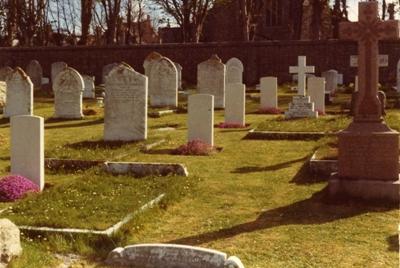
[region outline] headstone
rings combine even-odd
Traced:
[[[358,41],[358,67],[359,89],[355,104],[353,121],[348,128],[338,134],[339,146],[338,173],[329,180],[329,190],[332,195],[345,194],[365,199],[376,199],[385,200],[398,204],[400,187],[399,174],[399,133],[390,129],[382,119],[382,110],[378,95],[378,44],[379,40],[392,39],[399,39],[399,22],[391,20],[387,21],[380,21],[378,14],[378,1],[359,2],[359,22],[351,23],[347,22],[340,25],[340,38]]]
[[[167,58],[164,57],[159,60],[152,63],[152,65],[149,76],[149,93],[150,105],[153,107],[164,107],[168,106],[173,107],[178,107],[178,73],[176,68],[173,62]]]
[[[338,72],[335,70],[327,70],[329,71],[322,72],[321,76],[326,79],[326,94],[330,94],[331,95],[335,93],[337,89],[338,85]]]
[[[228,60],[226,64],[226,84],[231,83],[238,83],[242,84],[243,82],[243,74],[244,68],[242,63],[239,59],[235,58],[232,58]]]
[[[344,83],[343,74],[340,74],[339,72],[338,77],[338,83],[339,85],[343,85]]]
[[[147,138],[147,107],[148,85],[148,81],[147,77],[123,65],[119,65],[112,70],[107,77],[105,88],[105,105],[104,128],[104,139],[107,141],[128,141],[143,140]]]
[[[140,244],[114,249],[108,256],[106,262],[108,265],[117,266],[127,266],[135,268],[245,268],[240,260],[240,259],[234,256],[227,258],[227,254],[219,251],[197,247],[183,245],[165,244]]]
[[[199,140],[211,146],[215,145],[214,144],[214,96],[206,94],[197,94],[189,96],[188,101],[188,141]]]
[[[82,77],[84,84],[83,98],[94,99],[95,97],[95,87],[94,80],[95,82],[95,77],[87,75],[82,75]]]
[[[325,78],[318,77],[308,78],[308,84],[307,89],[308,87],[308,94],[310,97],[311,102],[313,102],[315,110],[320,114],[318,115],[325,114]]]
[[[13,69],[10,67],[7,66],[5,67],[0,68],[0,81],[6,81],[7,77],[13,72]]]
[[[38,186],[42,191],[44,187],[44,121],[42,117],[34,116],[15,116],[11,118],[11,173],[14,174],[20,175],[30,180]]]
[[[244,84],[240,83],[228,83],[227,86],[226,95],[225,118],[225,124],[233,124],[243,126],[245,126],[245,103],[246,101],[245,96],[245,90],[246,88]]]
[[[102,72],[102,83],[105,84],[106,82],[106,77],[110,72],[113,68],[119,65],[118,63],[110,63],[112,64],[108,64],[104,66],[103,65]]]
[[[306,63],[306,56],[299,56],[298,59],[298,66],[290,66],[289,71],[291,73],[297,73],[298,75],[298,95],[305,96],[306,94],[306,74],[308,73],[312,73],[316,72],[314,66],[307,66]]]
[[[43,72],[42,68],[40,64],[37,60],[34,60],[30,61],[26,69],[26,72],[27,74],[30,78],[34,86],[34,88],[41,88],[42,82]]]
[[[10,117],[18,115],[32,115],[33,111],[33,85],[30,79],[21,68],[17,67],[8,77],[7,82],[6,80],[7,88],[6,106],[5,108],[4,117]]]
[[[175,62],[174,63],[178,73],[178,89],[182,89],[182,72],[183,68],[179,63]]]
[[[260,83],[260,97],[261,105],[260,110],[267,109],[271,109],[269,108],[277,109],[278,107],[278,97],[277,92],[278,86],[277,81],[277,77],[262,77]]]
[[[382,115],[386,115],[386,111],[385,111],[387,103],[387,100],[386,95],[384,91],[378,91],[378,96],[380,103],[381,107]],[[357,97],[359,96],[359,92],[357,91],[356,91],[352,93],[352,95],[350,105],[350,115],[353,116],[355,115],[356,104],[357,102]]]
[[[0,108],[3,109],[4,109],[4,108],[6,104],[7,91],[7,87],[6,82],[2,81],[0,81]]]
[[[153,52],[149,54],[144,61],[143,65],[145,72],[145,76],[149,77],[150,76],[150,72],[152,64],[157,61],[161,59],[163,56],[160,54],[156,52]],[[149,82],[150,84],[150,81]]]
[[[54,94],[54,101],[55,111],[54,118],[79,119],[83,117],[82,108],[82,96],[84,87],[84,83],[82,78],[80,74],[74,69],[70,67],[67,67],[56,76],[53,84]]]
[[[226,66],[222,62],[220,58],[216,55],[212,55],[210,59],[201,63],[197,67],[197,87],[198,93],[203,94],[209,94],[214,96],[215,108],[225,108],[225,86]]]
[[[397,85],[396,89],[398,93],[399,92],[400,94],[400,59],[397,64],[397,73],[396,78],[397,76]]]
[[[51,64],[51,79],[53,86],[54,84],[54,82],[57,75],[66,68],[69,66],[64,62],[55,62]]]
[[[20,232],[17,226],[8,219],[2,218],[4,219],[0,219],[0,267],[6,267],[10,263],[13,258],[21,255],[22,251],[21,243],[20,238]]]

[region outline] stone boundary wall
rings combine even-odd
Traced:
[[[297,64],[297,56],[302,55],[307,56],[307,64],[316,66],[317,75],[329,69],[335,69],[344,74],[345,83],[353,82],[357,69],[350,67],[350,55],[357,55],[357,43],[349,41],[330,40],[328,41],[276,41],[254,42],[238,42],[187,44],[155,44],[128,46],[58,47],[18,48],[0,48],[0,66],[8,65],[12,67],[19,66],[25,68],[30,60],[36,59],[41,63],[46,77],[50,77],[50,63],[63,60],[82,74],[95,75],[97,82],[101,80],[102,66],[114,62],[124,61],[131,65],[134,69],[142,73],[144,72],[142,65],[145,58],[151,51],[156,51],[183,65],[183,79],[191,84],[196,84],[197,64],[209,58],[211,54],[217,53],[224,62],[233,57],[238,57],[245,65],[244,80],[247,85],[254,85],[258,83],[260,76],[278,76],[280,83],[290,81],[289,66]],[[380,43],[380,54],[389,54],[389,67],[380,68],[381,83],[395,83],[397,62],[400,57],[400,41],[385,41]]]

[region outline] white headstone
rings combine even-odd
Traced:
[[[30,78],[34,86],[34,88],[40,88],[42,84],[43,71],[41,66],[39,62],[37,60],[34,60],[30,61],[26,69],[26,72],[27,74]]]
[[[197,66],[197,87],[198,93],[203,94],[209,94],[214,96],[215,108],[225,108],[225,85],[226,67],[221,60],[217,55],[213,55],[210,59],[201,63]]]
[[[214,145],[214,96],[207,94],[197,94],[189,96],[188,101],[188,141],[199,140],[203,142],[212,146]]]
[[[228,60],[226,64],[226,84],[231,83],[238,83],[242,84],[243,82],[243,74],[244,68],[242,63],[239,59],[235,58],[232,58]]]
[[[13,69],[11,67],[7,66],[0,68],[0,81],[6,81],[7,77],[13,72]]]
[[[325,114],[325,78],[317,77],[311,77],[313,78],[308,78],[308,87],[307,85],[308,90],[308,94],[310,97],[311,102],[313,102],[315,110],[319,112],[319,114]]]
[[[119,65],[112,70],[107,77],[105,88],[105,105],[104,128],[104,139],[107,141],[128,141],[143,140],[147,138],[147,108],[148,86],[148,81],[147,77],[123,65]]]
[[[157,61],[161,59],[163,56],[160,54],[156,52],[153,52],[149,54],[144,61],[143,65],[145,72],[145,76],[149,77],[150,76],[150,72],[152,64]],[[150,81],[149,82],[150,84]]]
[[[33,111],[33,85],[30,79],[21,68],[17,67],[8,77],[6,81],[7,86],[7,90],[6,105],[4,115],[6,117],[10,117],[18,115],[32,115]]]
[[[344,81],[343,76],[344,75],[339,73],[338,76],[338,83],[339,85],[343,85]]]
[[[103,65],[102,72],[102,83],[105,84],[106,82],[106,78],[107,76],[113,68],[119,65],[118,63],[110,63],[112,64],[108,64],[104,66]]]
[[[20,175],[27,178],[36,184],[42,191],[44,187],[44,121],[42,117],[34,116],[13,116],[11,119],[11,174]]]
[[[54,82],[57,75],[66,68],[69,66],[64,62],[56,62],[51,64],[51,79],[53,86],[54,84]]]
[[[326,79],[326,93],[334,94],[336,92],[338,85],[338,72],[335,70],[327,70],[329,71],[322,72],[321,76]]]
[[[95,78],[94,76],[84,75],[82,75],[82,77],[84,84],[83,98],[94,99],[95,97],[95,83],[94,85]]]
[[[260,97],[261,105],[260,110],[267,109],[273,108],[276,109],[278,108],[278,102],[277,91],[278,87],[277,82],[277,77],[262,77],[260,81],[261,88],[260,89]]]
[[[174,63],[178,73],[178,89],[182,89],[182,72],[183,68],[179,63],[175,62]]]
[[[400,92],[400,59],[397,64],[397,88],[396,86],[397,92]]]
[[[67,67],[56,76],[53,85],[54,92],[55,118],[78,119],[83,118],[82,107],[82,96],[83,92],[84,84],[83,80],[80,74],[73,68]]]
[[[289,110],[285,112],[285,117],[286,119],[299,118],[316,118],[318,117],[318,113],[319,112],[315,111],[314,104],[310,99],[310,96],[307,96],[298,95],[294,96],[292,101],[289,105]]]
[[[306,92],[306,74],[308,73],[312,73],[316,72],[314,66],[307,66],[306,63],[306,56],[299,56],[298,59],[298,66],[290,66],[289,71],[291,73],[297,73],[298,75],[298,95],[303,96],[305,96]]]
[[[240,83],[229,83],[226,90],[225,121],[226,124],[236,124],[241,126],[245,126],[245,101],[246,103],[245,94],[245,90],[246,88],[244,84]]]
[[[173,62],[167,58],[164,57],[159,60],[152,63],[152,65],[149,76],[149,93],[150,105],[153,107],[163,107],[167,106],[176,107],[178,106],[178,73],[176,68]]]

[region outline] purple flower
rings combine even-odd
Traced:
[[[200,140],[193,140],[181,146],[173,151],[173,154],[180,155],[208,155],[212,152],[214,148],[210,145]]]
[[[14,201],[23,198],[27,193],[32,192],[39,192],[40,190],[38,186],[28,179],[19,175],[10,175],[0,179],[0,201]]]
[[[216,127],[221,128],[228,128],[226,129],[235,128],[245,128],[248,126],[239,124],[231,123],[224,123],[226,122],[218,124],[218,126]]]

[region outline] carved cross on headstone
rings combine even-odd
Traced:
[[[379,40],[394,39],[399,39],[399,22],[393,20],[384,22],[379,19],[378,14],[378,2],[373,1],[369,2],[359,2],[359,22],[345,22],[340,24],[340,38],[345,39],[358,41],[358,65],[359,95],[356,102],[354,121],[362,121],[382,121],[382,112],[380,102],[377,95],[378,89],[378,55],[379,51],[378,44]]]
[[[306,66],[306,56],[299,56],[298,59],[298,66],[290,66],[289,71],[291,73],[297,73],[298,75],[298,95],[306,96],[306,74],[308,73],[312,73],[316,72],[314,66]]]

